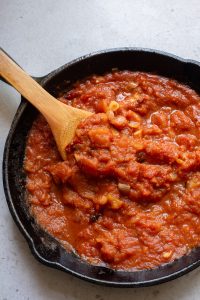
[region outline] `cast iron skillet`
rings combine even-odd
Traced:
[[[38,112],[32,106],[22,98],[21,103],[15,116],[5,145],[3,163],[3,180],[6,198],[11,213],[15,222],[27,241],[31,251],[35,258],[46,265],[66,272],[88,281],[108,286],[123,287],[138,287],[154,285],[174,279],[192,270],[200,265],[200,247],[195,249],[188,255],[186,255],[175,261],[152,270],[137,271],[117,271],[101,266],[94,266],[85,262],[73,253],[67,253],[56,240],[39,227],[30,215],[25,200],[26,195],[25,184],[25,174],[23,170],[23,161],[27,135]],[[61,67],[44,77],[35,79],[46,89],[56,97],[58,92],[57,86],[62,86],[64,81],[70,80],[71,83],[88,75],[95,73],[101,74],[114,68],[151,72],[173,78],[183,83],[200,92],[200,63],[194,61],[182,59],[173,55],[153,50],[136,48],[120,48],[98,52],[81,57]]]

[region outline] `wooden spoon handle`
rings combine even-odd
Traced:
[[[56,110],[60,109],[59,104],[58,106],[57,100],[46,91],[34,80],[15,63],[1,48],[0,51],[0,75],[15,88],[32,104],[46,117],[48,110],[48,117],[51,113],[53,116]]]

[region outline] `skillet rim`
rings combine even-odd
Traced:
[[[195,262],[180,270],[163,277],[145,281],[135,282],[117,282],[97,279],[85,275],[68,268],[57,262],[54,262],[46,259],[38,252],[34,242],[32,238],[28,232],[20,219],[16,210],[13,203],[11,194],[9,186],[8,165],[9,153],[13,135],[15,131],[17,125],[24,111],[29,104],[27,102],[21,101],[21,102],[13,119],[6,141],[4,149],[3,158],[2,170],[3,174],[3,185],[7,203],[11,214],[17,226],[27,241],[31,252],[37,260],[46,265],[53,268],[58,269],[90,282],[95,283],[106,286],[119,287],[141,287],[150,286],[166,282],[172,280],[181,276],[191,271],[196,268],[200,265],[200,258],[195,261]],[[63,71],[70,66],[78,63],[91,57],[99,56],[103,54],[119,52],[138,52],[149,53],[162,56],[170,59],[170,58],[180,62],[184,64],[190,64],[199,68],[200,68],[200,62],[194,60],[182,58],[180,57],[166,52],[153,49],[136,47],[124,47],[120,48],[115,48],[107,49],[90,53],[73,60],[67,63],[42,77],[32,77],[43,86],[49,80],[59,74]],[[130,272],[128,271],[124,271],[125,273]],[[173,265],[174,262],[170,263]]]

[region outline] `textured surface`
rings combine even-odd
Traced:
[[[153,48],[170,52],[186,58],[200,60],[200,2],[196,0],[173,0],[163,1],[155,0],[151,1],[145,0],[115,0],[110,1],[84,0],[33,1],[29,0],[0,0],[0,44],[24,69],[34,76],[44,75],[70,60],[87,53],[102,49],[123,46],[136,46]],[[12,220],[6,204],[2,184],[2,180],[0,177],[0,238],[1,242],[0,253],[0,284],[1,288],[0,299],[30,299],[78,299],[117,300],[123,298],[141,300],[164,299],[173,300],[177,299],[188,300],[195,300],[199,299],[200,270],[198,269],[183,277],[174,281],[160,286],[142,289],[119,289],[99,287],[79,280],[61,272],[47,268],[38,263],[32,256],[24,239],[19,232]],[[20,99],[19,94],[5,84],[0,83],[0,165],[2,161],[3,149],[7,134]]]

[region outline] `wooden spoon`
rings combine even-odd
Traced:
[[[0,49],[0,75],[25,97],[28,101],[40,111],[46,119],[52,131],[54,137],[57,144],[58,149],[63,159],[67,158],[66,157],[65,148],[73,139],[77,127],[80,122],[84,119],[93,113],[87,111],[75,108],[62,103],[52,96],[45,90],[34,80],[17,65],[13,60],[9,58],[4,51]]]

